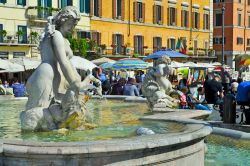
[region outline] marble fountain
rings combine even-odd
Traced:
[[[200,166],[204,165],[205,148],[204,139],[211,133],[212,129],[209,124],[196,120],[173,118],[164,119],[160,117],[151,117],[154,109],[174,108],[178,102],[169,96],[171,89],[165,77],[170,71],[167,62],[170,59],[161,59],[156,62],[154,67],[161,72],[149,72],[146,81],[143,85],[143,91],[149,102],[149,109],[147,104],[136,101],[125,102],[121,99],[117,98],[112,100],[103,99],[92,99],[87,103],[89,96],[94,90],[96,94],[101,94],[100,81],[93,77],[90,72],[86,71],[89,74],[82,80],[75,69],[70,64],[69,60],[73,55],[66,37],[67,33],[71,33],[77,23],[80,19],[80,15],[78,11],[75,7],[69,6],[60,11],[53,17],[48,18],[48,23],[43,34],[40,44],[42,62],[29,79],[27,85],[28,100],[1,100],[0,105],[0,165],[7,166],[36,166],[51,165],[55,166],[110,165],[163,165]],[[154,80],[152,76],[158,78]],[[94,81],[94,85],[89,83]]]

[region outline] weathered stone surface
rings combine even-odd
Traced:
[[[178,119],[201,119],[209,116],[211,113],[210,111],[200,110],[185,110],[181,109],[177,110],[172,110],[168,108],[160,108],[153,111],[158,112],[160,112],[160,114],[156,114],[142,117],[142,119],[151,119],[166,120],[175,118]]]
[[[76,129],[77,128],[83,128],[82,120],[84,123],[85,103],[84,96],[89,95],[89,91],[95,90],[98,94],[101,94],[101,82],[91,75],[90,71],[84,71],[89,74],[87,75],[82,82],[80,76],[72,65],[69,59],[73,57],[73,53],[70,47],[70,44],[67,38],[69,34],[72,34],[74,28],[80,19],[81,17],[80,13],[76,7],[71,6],[67,6],[55,15],[48,17],[48,23],[41,38],[40,45],[42,63],[38,67],[29,78],[26,85],[28,96],[28,100],[26,105],[26,109],[21,115],[21,129],[27,131],[44,131],[58,129],[63,127]],[[89,83],[93,82],[98,86],[95,87]],[[91,65],[86,61],[86,66]]]
[[[170,95],[173,91],[171,82],[168,80],[168,76],[172,73],[172,69],[168,64],[172,61],[166,56],[164,56],[157,59],[154,59],[154,65],[152,69],[149,69],[142,83],[142,85],[141,89],[143,94],[147,99],[151,111],[154,111],[153,107],[154,108],[177,108],[178,106],[179,101],[171,97]]]
[[[134,137],[126,139],[120,139],[100,141],[84,142],[52,143],[33,143],[18,141],[3,141],[3,151],[0,155],[0,163],[5,166],[10,166],[14,165],[16,166],[45,165],[68,166],[97,165],[95,166],[104,165],[119,165],[117,166],[126,165],[157,165],[186,166],[190,165],[195,166],[200,166],[204,165],[204,146],[203,139],[210,133],[212,129],[207,123],[195,120],[185,120],[181,121],[172,119],[171,121],[174,121],[186,124],[185,130],[180,133],[164,134],[159,134]]]

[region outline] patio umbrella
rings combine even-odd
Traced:
[[[122,59],[113,64],[112,68],[116,70],[123,69],[143,69],[148,68],[148,63],[141,60],[137,58],[125,58],[123,59]]]
[[[223,65],[219,62],[215,62],[210,65],[216,66],[220,66]]]
[[[200,67],[200,66],[193,62],[187,62],[182,65],[185,67]]]
[[[97,65],[100,65],[104,63],[114,63],[117,61],[104,57],[90,61]]]
[[[178,68],[183,67],[183,65],[185,64],[181,63],[175,61],[172,61],[170,65],[172,68]]]
[[[8,60],[4,60],[0,59],[0,69],[3,69],[1,70],[0,71],[0,73],[9,73],[20,72],[24,71],[24,67],[21,65],[14,63],[13,63]]]
[[[198,63],[197,65],[201,67],[210,68],[214,68],[216,66],[211,65],[213,64],[207,63]]]
[[[100,68],[107,70],[112,69],[112,67],[114,63],[111,63],[107,62],[102,64],[98,67],[102,67]]]
[[[70,60],[73,66],[78,69],[87,71],[88,70],[92,71],[93,68],[97,67],[95,64],[88,60],[80,57],[78,56],[73,56]]]
[[[239,63],[239,65],[244,65],[244,64],[246,60],[241,60]]]
[[[250,65],[250,59],[246,59],[248,60],[245,60],[244,65],[247,65],[245,66]]]
[[[32,58],[21,57],[23,58],[16,58],[9,60],[12,62],[23,66],[25,70],[30,70],[35,69],[41,64],[41,60]]]
[[[143,57],[144,62],[146,60],[152,59],[156,59],[159,58],[163,56],[167,56],[171,58],[187,58],[190,56],[177,52],[172,50],[172,49],[169,49],[165,50],[159,51],[144,58]]]

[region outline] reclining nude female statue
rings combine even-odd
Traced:
[[[95,79],[90,73],[81,83],[81,79],[75,68],[72,65],[69,60],[73,55],[69,42],[66,37],[73,32],[74,27],[75,27],[80,19],[80,13],[74,6],[67,6],[59,12],[53,17],[48,17],[48,23],[41,38],[40,45],[41,56],[42,62],[28,80],[27,85],[28,100],[26,106],[26,110],[21,113],[20,117],[22,130],[35,131],[41,131],[52,130],[62,128],[84,129],[84,125],[85,121],[84,117],[85,111],[83,96],[87,94],[89,89],[90,91],[96,88],[90,84],[91,81],[96,83],[98,92],[101,92],[101,88],[99,80]]]
[[[153,68],[149,69],[146,75],[142,84],[142,91],[143,95],[147,98],[148,103],[151,110],[160,110],[168,107],[169,108],[176,108],[178,105],[179,101],[171,97],[170,94],[175,91],[172,89],[172,85],[170,81],[168,80],[168,76],[172,73],[172,69],[169,65],[171,62],[170,58],[166,56],[164,56],[154,60]]]

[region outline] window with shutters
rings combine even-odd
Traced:
[[[241,26],[241,17],[242,17],[240,12],[239,14],[238,12],[238,26]]]
[[[121,19],[122,15],[122,0],[116,0],[116,18],[117,18]]]
[[[3,34],[0,34],[0,42],[2,43],[3,42],[3,38],[4,38]],[[3,29],[3,24],[0,24],[0,31],[4,30]]]
[[[182,12],[182,26],[184,27],[188,27],[188,19],[189,21],[188,11],[184,10]]]
[[[153,40],[153,52],[156,52],[161,50],[162,46],[162,38],[160,37],[154,37]]]
[[[73,5],[72,0],[61,0],[60,8],[63,8],[67,6],[72,6]]]
[[[192,26],[196,29],[199,29],[199,13],[198,12],[194,12],[194,18],[193,22],[194,20],[194,25]]]
[[[213,3],[220,3],[226,1],[224,0],[213,0]]]
[[[18,36],[18,43],[27,43],[27,26],[23,26],[19,25],[17,29],[18,29],[18,32],[23,32],[19,35]]]
[[[209,29],[209,14],[204,14],[204,29],[207,30]]]
[[[215,16],[215,26],[222,26],[222,13],[217,13]]]
[[[141,2],[135,2],[134,5],[135,5],[134,8],[134,21],[140,22],[144,22],[144,12],[145,8],[144,5],[146,5]]]
[[[124,20],[125,10],[125,0],[112,0],[112,8],[113,6],[112,11],[112,15],[113,19],[115,19]]]
[[[169,25],[174,26],[176,26],[176,8],[174,8],[170,7],[169,10]]]
[[[83,13],[89,14],[90,12],[90,0],[80,0],[80,12]]]
[[[248,28],[250,28],[250,15],[248,15]]]
[[[247,38],[247,46],[250,46],[250,38]]]
[[[115,37],[115,42],[116,40],[115,44],[116,46],[115,50],[115,54],[123,54],[123,36],[120,34],[116,34]]]
[[[243,44],[243,38],[241,37],[237,37],[237,45],[239,45]]]
[[[156,14],[155,18],[156,16],[156,23],[158,24],[162,24],[162,6],[158,5],[157,4],[155,9],[156,11],[155,15]]]
[[[213,40],[213,44],[222,44],[223,40],[222,42],[222,37],[214,37]],[[224,44],[226,44],[226,38],[224,38]]]
[[[51,10],[48,9],[52,7],[52,0],[38,0],[38,6],[43,8],[38,8],[38,18],[47,18],[47,17],[52,15],[52,14]]]
[[[17,0],[17,5],[26,6],[26,0]]]
[[[99,7],[99,0],[93,0],[93,15],[99,17],[100,16]]]
[[[1,3],[5,4],[7,1],[8,0],[0,0],[0,4]]]
[[[176,40],[172,38],[170,38],[168,42],[168,47],[173,50],[177,49],[176,48]]]
[[[77,32],[78,39],[79,38],[83,39],[81,38],[90,39],[91,39],[91,33],[87,31],[81,31]]]
[[[144,55],[143,47],[144,45],[143,36],[134,36],[134,53],[137,54]]]

